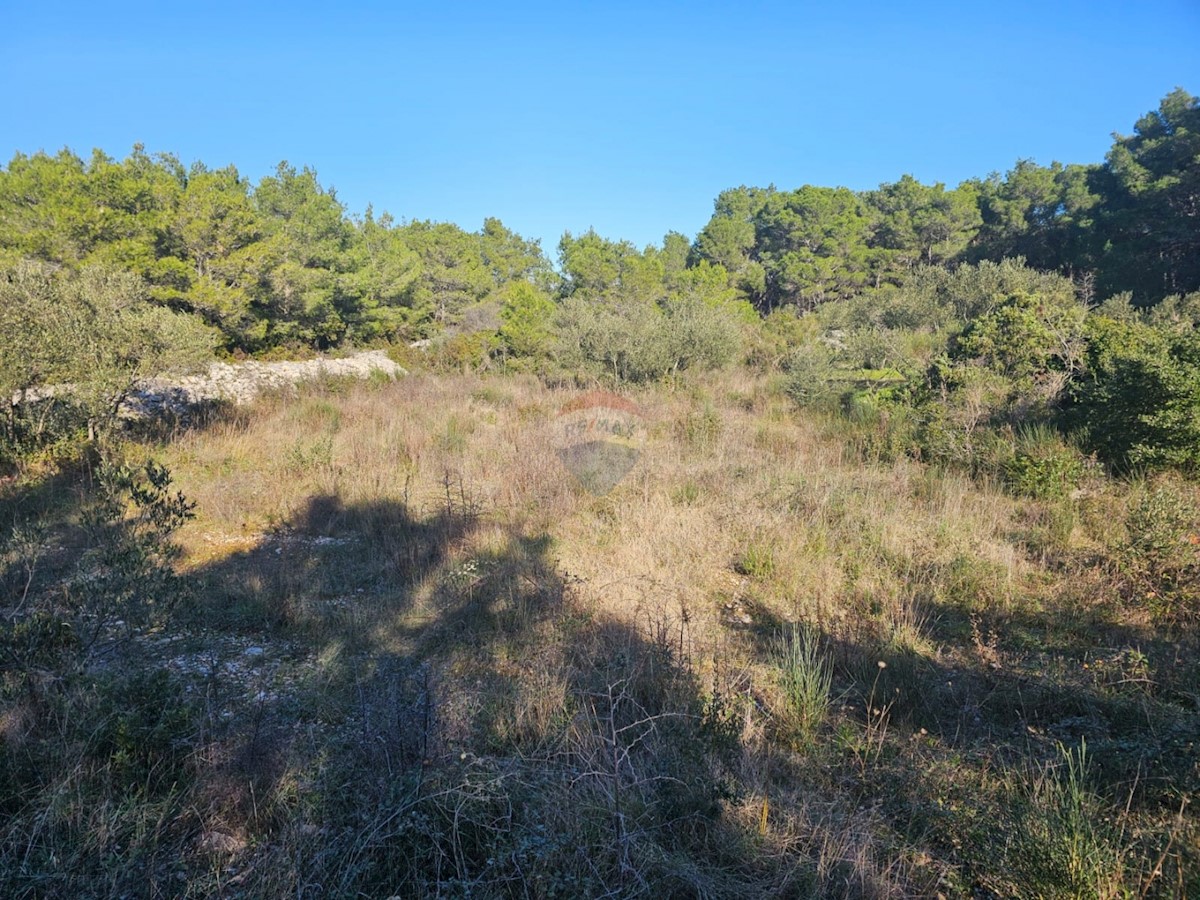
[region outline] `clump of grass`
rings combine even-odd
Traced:
[[[471,392],[471,399],[476,402],[495,407],[502,407],[510,405],[513,401],[511,395],[491,384],[486,384]]]
[[[688,480],[673,490],[671,495],[672,499],[677,505],[684,506],[691,506],[697,503],[701,495],[701,489],[699,484],[692,480]]]
[[[737,573],[753,578],[762,579],[768,578],[776,571],[776,565],[774,548],[768,542],[756,540],[748,545],[743,551],[735,563],[734,568]]]
[[[810,630],[794,625],[789,630],[777,635],[773,643],[773,654],[783,695],[782,700],[781,716],[793,738],[802,746],[810,746],[827,718],[832,686],[832,668],[820,648],[816,635]]]
[[[793,439],[787,430],[768,424],[758,424],[755,429],[753,440],[754,446],[770,454],[781,455],[787,453],[792,446]]]
[[[475,432],[475,424],[473,420],[451,414],[446,423],[445,429],[438,442],[441,450],[451,453],[461,453],[467,448],[468,438]]]
[[[699,409],[690,411],[676,423],[676,436],[681,442],[693,448],[704,449],[712,446],[720,435],[723,428],[722,414],[708,401]]]
[[[1104,813],[1104,803],[1087,786],[1089,761],[1086,742],[1081,740],[1078,751],[1059,746],[1060,763],[1044,767],[1033,785],[1025,822],[1018,830],[1017,865],[1022,878],[1039,887],[1030,893],[1038,896],[1113,897],[1122,895],[1124,856],[1118,827]]]
[[[332,467],[333,452],[333,441],[331,436],[325,436],[307,445],[298,440],[287,452],[285,461],[288,474],[300,475],[327,470]]]
[[[315,396],[304,398],[291,409],[289,417],[301,431],[324,431],[332,434],[338,431],[341,425],[341,409],[328,396]]]

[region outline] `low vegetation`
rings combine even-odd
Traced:
[[[864,460],[855,448],[861,423],[795,408],[773,379],[745,373],[632,392],[651,424],[640,464],[607,496],[590,495],[556,460],[546,434],[571,391],[521,376],[417,376],[394,384],[330,385],[212,417],[151,444],[128,445],[125,474],[85,471],[6,491],[7,514],[35,522],[6,545],[6,584],[24,600],[5,616],[3,889],[7,895],[85,893],[299,894],[572,896],[664,890],[675,895],[1183,895],[1196,891],[1197,683],[1195,616],[1182,610],[1196,599],[1195,485],[1168,476],[1121,482],[1091,474],[1080,491],[1043,497],[904,457]],[[98,508],[78,510],[78,484],[95,478]],[[115,492],[129,497],[130,519],[111,506]]]

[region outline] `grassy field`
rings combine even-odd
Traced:
[[[555,454],[555,417],[577,393],[518,376],[414,376],[395,383],[317,385],[130,445],[128,455],[161,460],[196,513],[177,533],[177,606],[129,641],[102,636],[75,670],[7,676],[0,726],[3,751],[0,893],[10,896],[157,896],[1200,897],[1200,707],[1196,619],[1176,602],[1179,573],[1156,540],[1198,496],[1195,485],[1172,479],[1113,481],[1097,471],[1077,490],[1043,501],[905,458],[873,459],[862,427],[832,415],[797,410],[772,379],[738,372],[626,393],[642,410],[647,429],[638,464],[608,494],[584,490]],[[5,510],[37,503],[52,524],[37,566],[8,547],[5,588],[50,591],[88,549],[76,503],[85,473],[5,486]]]

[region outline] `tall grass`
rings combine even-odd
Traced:
[[[1106,898],[1123,896],[1125,863],[1121,831],[1117,823],[1119,813],[1106,809],[1102,800],[1094,794],[1088,784],[1090,763],[1086,740],[1081,740],[1077,750],[1058,746],[1059,761],[1044,766],[1035,780],[1017,837],[1017,868],[1029,882],[1029,888],[1045,895]]]
[[[832,669],[820,649],[817,637],[811,630],[794,625],[790,629],[776,636],[773,643],[773,659],[778,668],[780,685],[782,692],[782,717],[791,735],[802,746],[811,746],[828,715],[832,685]]]

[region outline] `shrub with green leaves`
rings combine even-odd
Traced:
[[[513,282],[503,291],[504,301],[500,314],[502,322],[499,331],[500,342],[509,355],[521,358],[539,358],[545,356],[551,351],[553,342],[552,320],[556,309],[555,303],[533,285],[527,282]]]
[[[1200,611],[1200,510],[1184,485],[1164,480],[1153,487],[1145,487],[1129,509],[1126,519],[1127,538],[1118,555],[1129,582],[1134,601],[1145,604],[1159,620],[1177,620]]]
[[[1004,473],[1010,488],[1016,493],[1039,499],[1056,499],[1066,496],[1078,485],[1085,472],[1085,460],[1077,450],[1064,442],[1055,430],[1045,424],[1022,427],[1018,432],[1013,457],[1006,462]]]
[[[973,471],[981,469],[996,470],[990,461],[998,445],[1004,443],[993,426],[1000,425],[1011,386],[1004,376],[980,365],[957,363],[946,356],[936,359],[927,376],[926,385],[918,395],[919,419],[916,434],[922,457],[941,464],[949,464]]]
[[[603,297],[594,299],[577,294],[560,303],[555,324],[558,337],[558,359],[561,364],[570,369],[596,369],[618,381],[644,382],[675,375],[685,370],[719,368],[730,362],[739,351],[742,327],[735,304],[710,303],[701,298],[677,297],[658,303],[636,298]]]
[[[120,405],[139,378],[191,370],[212,357],[213,334],[194,319],[149,302],[145,285],[137,276],[109,268],[91,267],[76,273],[59,272],[46,265],[24,262],[0,274],[0,398],[9,411],[1,427],[3,440],[0,452],[13,461],[83,428],[92,436],[112,425]]]
[[[152,461],[137,469],[120,464],[102,463],[95,473],[95,488],[80,514],[87,545],[70,576],[54,590],[28,591],[0,627],[0,668],[26,669],[35,659],[48,660],[65,651],[87,654],[107,641],[139,633],[160,620],[182,596],[182,585],[172,566],[179,552],[172,535],[193,515],[194,504],[180,492],[172,490],[171,474],[166,468]],[[40,544],[9,540],[27,555],[25,559],[8,559],[9,565],[25,565],[32,575]]]
[[[835,352],[825,344],[814,341],[797,346],[783,363],[787,376],[784,389],[790,398],[800,406],[817,406],[834,399],[840,392],[839,386],[835,384]]]
[[[1123,321],[1095,315],[1089,323],[1089,372],[1077,391],[1078,408],[1075,412],[1092,447],[1117,468],[1171,466],[1200,473],[1200,331],[1185,326],[1151,325],[1143,321]]]

